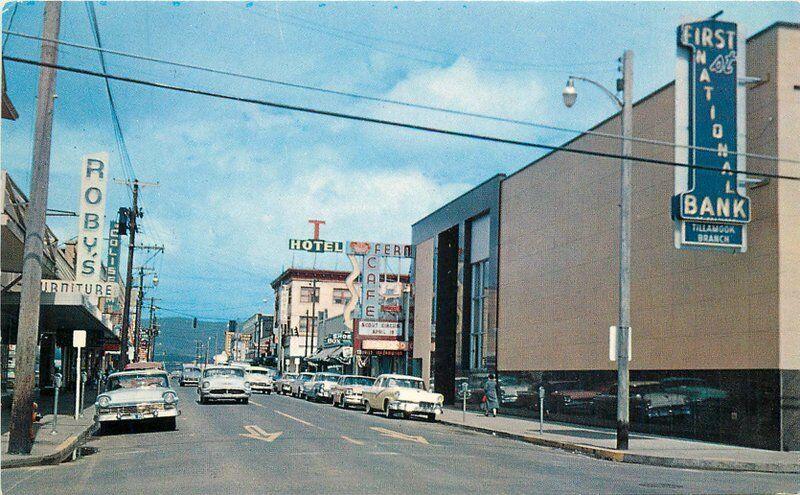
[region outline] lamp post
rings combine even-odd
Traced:
[[[631,153],[632,119],[633,52],[626,49],[621,59],[622,77],[618,79],[616,88],[622,95],[622,99],[602,85],[592,80],[576,76],[570,76],[562,93],[564,103],[568,108],[573,106],[577,99],[577,92],[574,85],[575,80],[587,82],[601,89],[615,104],[621,111],[622,143],[622,153],[620,180],[619,279],[619,318],[616,337],[617,375],[617,449],[628,450],[629,424],[629,356],[628,349],[630,337],[630,258],[631,224],[630,220],[631,202],[631,177],[628,157]]]

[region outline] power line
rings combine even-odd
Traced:
[[[14,6],[9,18],[8,31],[12,28],[16,12],[19,5],[19,1],[18,1],[14,3]],[[6,46],[6,42],[8,41],[9,34],[6,34],[6,35],[3,40],[3,47],[5,50]]]
[[[136,54],[64,41],[47,39],[37,36],[5,30],[6,34],[34,40],[46,41],[77,48],[97,51],[134,59],[185,68],[261,82],[291,88],[369,101],[474,118],[574,134],[594,136],[618,140],[628,140],[639,143],[712,152],[718,151],[712,148],[637,137],[625,137],[621,135],[597,131],[577,129],[524,120],[460,110],[406,101],[367,95],[330,88],[321,87],[261,77],[243,73],[193,64],[167,60]],[[736,152],[730,151],[728,154],[786,163],[800,164],[800,159],[791,159],[761,154]]]
[[[278,13],[276,8],[276,15],[250,10],[255,15],[274,20],[280,23],[286,23],[347,41],[369,49],[387,53],[434,65],[440,65],[442,62],[419,58],[373,46],[352,38],[358,38],[386,43],[425,52],[457,58],[463,54],[412,43],[336,28],[312,21],[303,17],[283,12]],[[572,63],[533,64],[478,56],[479,57],[467,57],[473,61],[500,66],[506,65],[517,66],[517,70],[536,69],[563,69],[568,67],[608,65],[608,61],[600,60]],[[294,21],[287,21],[283,18],[293,19]]]
[[[570,148],[566,146],[558,146],[471,133],[361,116],[339,112],[318,109],[220,93],[121,76],[101,73],[85,69],[53,64],[10,56],[3,56],[4,60],[37,66],[44,66],[69,72],[127,82],[134,84],[239,102],[255,104],[273,108],[376,124],[482,141],[555,151],[606,158],[623,159],[639,162],[698,170],[721,172],[720,168],[701,165],[694,165],[672,161],[633,156],[624,156],[619,154]],[[730,175],[747,175],[755,177],[769,178],[800,181],[800,177],[751,171],[729,170]]]

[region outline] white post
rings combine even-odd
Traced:
[[[80,410],[80,406],[81,374],[80,363],[81,365],[81,347],[77,347],[76,367],[75,382],[76,380],[75,399],[75,420],[79,419]]]

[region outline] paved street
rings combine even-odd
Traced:
[[[182,494],[239,493],[482,493],[732,493],[797,492],[800,488],[800,476],[696,471],[612,463],[422,421],[390,420],[382,416],[369,416],[360,411],[345,411],[288,397],[255,395],[249,405],[230,404],[198,405],[192,388],[180,389],[182,414],[176,432],[146,430],[133,432],[121,431],[92,439],[86,446],[97,449],[96,453],[56,466],[8,470],[1,473],[4,494],[37,494],[178,493]]]

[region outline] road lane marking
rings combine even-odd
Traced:
[[[272,410],[276,413],[289,419],[291,419],[307,426],[324,430],[324,429],[318,426],[301,419],[282,412],[277,410]]]
[[[256,425],[245,425],[244,428],[248,433],[246,434],[238,434],[242,437],[250,438],[264,441],[268,442],[272,442],[280,436],[282,432],[269,433],[264,430]]]
[[[356,445],[364,445],[364,442],[357,440],[354,439],[344,435],[341,435],[341,438],[347,441]]]
[[[369,428],[379,433],[383,436],[414,442],[422,444],[429,445],[429,443],[424,437],[420,436],[409,435],[391,430],[379,427],[371,427]]]
[[[268,407],[264,405],[251,400],[250,399],[250,403],[260,407]]]

